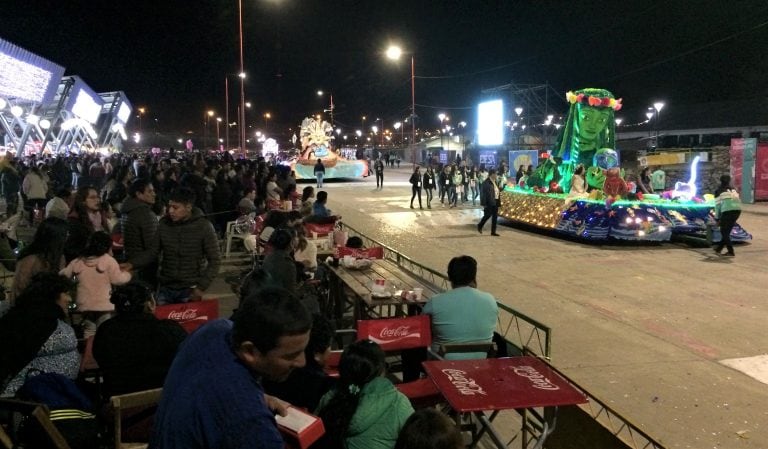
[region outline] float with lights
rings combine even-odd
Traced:
[[[301,151],[298,157],[290,162],[291,168],[295,171],[297,179],[315,179],[314,169],[317,159],[321,159],[325,169],[324,179],[339,178],[353,178],[366,176],[368,172],[368,164],[362,160],[349,160],[335,150],[332,144],[333,138],[333,128],[329,123],[320,119],[310,117],[303,120],[301,126]]]
[[[709,228],[712,241],[718,242],[721,237],[715,224],[714,199],[710,194],[699,196],[696,185],[698,156],[691,163],[690,176],[688,182],[678,182],[673,190],[654,195],[635,192],[634,183],[625,181],[615,148],[615,130],[614,111],[621,109],[622,99],[616,99],[608,90],[588,88],[565,94],[570,106],[569,115],[550,158],[544,160],[530,176],[504,187],[500,195],[499,217],[589,241],[606,241],[612,239],[630,241],[668,241],[674,236],[705,237]],[[752,236],[737,224],[731,234],[731,240],[739,242],[751,240]]]

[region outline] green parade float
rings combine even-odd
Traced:
[[[708,229],[713,230],[711,239],[716,242],[720,240],[719,232],[714,225],[714,198],[710,195],[698,196],[696,184],[698,156],[692,161],[689,181],[676,183],[675,188],[660,195],[633,193],[633,183],[625,182],[625,172],[620,166],[619,154],[616,150],[615,112],[622,108],[622,99],[616,99],[609,90],[595,88],[586,88],[565,94],[570,107],[567,118],[549,158],[545,159],[531,174],[516,184],[503,186],[499,215],[507,219],[590,241],[605,241],[611,239],[635,241],[667,241],[676,235],[705,236]],[[733,241],[750,241],[752,236],[737,225],[730,236]]]

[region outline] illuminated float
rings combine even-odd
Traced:
[[[696,186],[698,156],[692,161],[689,181],[676,183],[675,189],[658,195],[633,193],[633,183],[624,181],[624,170],[620,168],[618,154],[615,150],[615,130],[614,111],[621,109],[621,99],[616,99],[608,90],[588,88],[565,94],[570,106],[569,113],[550,158],[545,159],[530,176],[517,180],[518,184],[505,186],[500,195],[501,205],[498,214],[506,219],[590,241],[605,241],[611,239],[631,241],[668,241],[674,236],[705,237],[708,229],[712,231],[711,240],[717,242],[721,238],[714,216],[714,198],[710,195],[698,196]],[[737,225],[731,233],[731,241],[750,241],[752,236]],[[578,188],[586,184],[590,191]]]
[[[333,128],[328,122],[315,118],[305,118],[301,125],[301,153],[295,160],[291,161],[291,167],[295,171],[297,179],[315,179],[314,170],[317,159],[321,159],[325,169],[324,179],[335,178],[353,178],[366,176],[368,172],[367,162],[362,160],[351,160],[344,157],[333,148],[332,141]]]

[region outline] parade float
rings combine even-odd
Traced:
[[[721,238],[714,215],[715,202],[712,194],[700,195],[697,189],[698,156],[691,161],[689,179],[684,182],[677,182],[674,189],[656,194],[644,194],[637,191],[633,182],[627,182],[616,149],[614,112],[622,108],[622,99],[616,99],[608,90],[588,88],[565,94],[571,108],[553,151],[530,175],[505,186],[500,195],[499,217],[589,241],[604,241],[612,239],[631,241],[668,241],[674,236],[706,237],[709,231],[709,240],[716,242]],[[752,236],[737,225],[731,233],[731,241],[750,241]],[[577,176],[574,189],[571,181]],[[585,188],[578,188],[580,182]]]
[[[301,125],[300,138],[301,150],[299,156],[291,163],[291,167],[295,171],[297,179],[315,179],[314,169],[318,159],[322,161],[325,168],[324,178],[353,178],[366,176],[368,172],[367,161],[347,159],[334,149],[332,136],[333,128],[328,122],[315,118],[305,118]]]

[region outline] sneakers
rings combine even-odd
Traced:
[[[479,223],[477,226],[478,233],[482,234],[482,228]]]
[[[735,257],[735,253],[731,252],[727,252],[727,253],[721,255],[724,257]]]
[[[722,251],[722,249],[714,248],[713,247],[713,251],[718,255],[721,255]]]
[[[501,235],[497,233],[493,233],[490,235],[495,236],[499,236]]]

